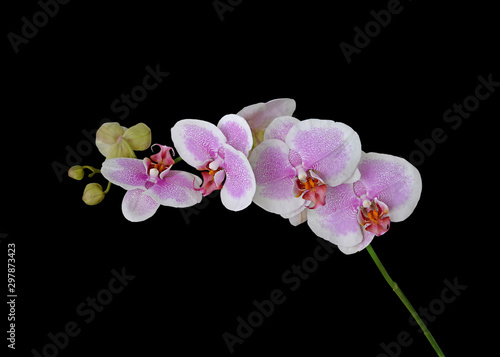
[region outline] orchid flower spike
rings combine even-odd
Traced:
[[[328,120],[310,119],[302,121],[292,117],[284,116],[275,119],[266,129],[263,142],[253,150],[249,159],[255,174],[257,186],[254,202],[264,209],[273,213],[281,214],[285,218],[298,217],[305,208],[314,209],[325,205],[327,186],[336,186],[344,182],[353,182],[359,178],[359,173],[356,168],[361,156],[361,144],[358,134],[351,128],[345,124]]]
[[[254,142],[253,147],[258,146],[264,139],[264,135],[265,131],[271,122],[276,118],[282,116],[291,116],[296,108],[296,102],[292,99],[284,98],[282,99],[276,99],[263,103],[259,103],[247,106],[240,110],[237,114],[245,119],[249,124],[253,137]]]
[[[205,197],[215,190],[221,190],[221,201],[228,210],[239,211],[250,205],[256,188],[254,175],[247,158],[253,143],[250,128],[246,121],[238,115],[231,114],[223,117],[216,126],[208,122],[194,119],[179,120],[171,130],[172,139],[177,150],[185,162],[199,170],[203,171],[202,175],[204,181],[200,190]]]
[[[382,235],[388,231],[391,222],[397,222],[405,220],[414,210],[420,198],[422,187],[421,177],[418,170],[407,161],[401,158],[389,155],[374,153],[363,153],[361,160],[358,167],[361,175],[360,179],[353,183],[347,183],[334,187],[328,187],[326,193],[326,204],[322,207],[313,211],[309,211],[307,217],[309,226],[316,235],[339,246],[340,250],[346,254],[350,254],[360,251],[370,244],[374,237]]]
[[[127,190],[122,203],[122,210],[126,219],[133,222],[143,221],[151,217],[156,211],[160,205],[182,208],[191,206],[201,202],[202,194],[195,189],[201,185],[201,180],[193,174],[181,171],[171,170],[174,161],[169,153],[174,150],[170,147],[156,144],[151,147],[160,146],[160,152],[142,160],[130,158],[118,158],[105,160],[101,169],[102,175],[109,181]]]

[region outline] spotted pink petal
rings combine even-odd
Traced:
[[[420,174],[418,170],[406,160],[399,157],[384,154],[372,153],[363,153],[361,160],[358,167],[362,176],[359,181],[362,185],[368,198],[372,199],[376,198],[380,201],[384,202],[389,208],[389,215],[392,222],[397,222],[406,219],[414,210],[420,198],[422,187],[422,182]]]
[[[313,210],[308,210],[307,215],[307,221],[312,231],[318,236],[340,246],[349,247],[359,244],[363,239],[363,235],[362,228],[358,222],[357,218],[358,208],[362,204],[362,200],[355,196],[352,184],[342,184],[337,186],[327,188],[325,198],[326,204]]]
[[[354,173],[361,156],[361,144],[358,134],[351,128],[345,124],[329,120],[309,119],[300,122],[292,127],[286,137],[286,142],[291,150],[296,151],[301,158],[303,166],[306,170],[311,169],[316,171],[328,185],[333,186],[339,185],[351,177]]]
[[[195,190],[201,185],[201,179],[193,174],[182,171],[174,170],[170,170],[166,176],[162,179],[157,180],[155,185],[154,185],[145,193],[148,195],[161,205],[179,208],[189,207],[201,202],[202,194],[199,190]]]
[[[127,190],[131,190],[137,188],[145,188],[145,185],[149,177],[143,160],[128,158],[113,158],[115,159],[110,159],[103,162],[101,170],[102,175],[110,182]]]
[[[160,204],[151,197],[147,195],[145,190],[139,188],[127,191],[123,199],[122,204],[122,211],[126,219],[132,222],[136,222],[143,221],[149,218],[154,215],[160,205]]]
[[[217,126],[222,132],[227,139],[227,143],[233,147],[237,150],[242,152],[247,157],[253,145],[253,140],[251,131],[249,126],[245,119],[238,115],[230,114],[231,115],[226,115],[219,121]]]
[[[282,116],[274,119],[269,125],[266,130],[264,134],[264,140],[274,139],[278,139],[285,142],[286,136],[292,127],[301,121],[291,116]]]
[[[195,119],[185,119],[177,122],[171,130],[172,140],[177,151],[180,157],[190,165],[200,170],[205,168],[206,164],[214,159],[217,152],[220,147],[228,141],[219,128],[208,122]]]
[[[226,178],[221,191],[221,201],[228,210],[239,211],[247,207],[251,204],[256,188],[255,177],[251,166],[245,154],[231,146],[226,144],[220,149],[220,154],[223,158],[224,161],[222,165]]]
[[[276,139],[271,139],[263,142],[252,151],[249,160],[254,172],[257,186],[255,195],[253,201],[262,208],[270,212],[285,215],[298,210],[304,203],[304,199],[295,197],[294,193],[296,172],[295,168],[290,164],[289,157],[289,149],[285,142]]]

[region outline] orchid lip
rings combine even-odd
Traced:
[[[213,191],[222,189],[224,183],[225,175],[225,170],[219,165],[223,162],[219,157],[206,165],[204,169],[201,169],[202,173],[203,181],[202,187],[198,188],[195,187],[195,190],[203,192],[202,193],[204,197],[212,193]]]
[[[294,190],[296,197],[301,197],[305,200],[311,202],[306,207],[310,209],[314,209],[318,206],[325,206],[325,198],[327,185],[320,179],[316,177],[311,174],[310,170],[306,173],[304,169],[300,167],[297,177]]]
[[[358,213],[357,218],[360,225],[364,227],[365,230],[373,233],[378,236],[379,236],[385,233],[389,230],[390,226],[389,208],[384,202],[380,201],[375,197],[373,200],[364,199],[362,205],[358,207]]]
[[[166,146],[157,144],[155,144],[151,147],[158,146],[160,147],[160,152],[153,155],[148,158],[144,158],[143,162],[146,169],[146,173],[152,178],[151,182],[156,182],[156,178],[164,179],[170,170],[174,163],[174,161],[171,156],[170,151],[174,150],[170,147]]]

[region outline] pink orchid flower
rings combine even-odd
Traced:
[[[298,216],[306,207],[312,209],[325,205],[327,186],[335,186],[347,181],[351,182],[358,179],[358,173],[356,168],[361,156],[361,144],[358,134],[351,128],[345,124],[329,120],[311,119],[300,121],[294,117],[284,116],[275,119],[266,129],[263,142],[253,150],[249,159],[255,174],[257,186],[254,202],[261,207],[268,211],[279,214],[286,218]]]
[[[130,158],[118,158],[106,160],[102,166],[101,172],[107,180],[127,190],[122,203],[122,210],[126,219],[133,222],[143,221],[154,215],[160,205],[182,208],[191,206],[201,202],[202,196],[193,185],[193,181],[199,187],[201,183],[201,179],[192,174],[182,171],[170,170],[174,162],[169,151],[173,151],[171,147],[156,144],[151,147],[160,146],[160,152],[142,160]]]
[[[296,108],[296,103],[293,99],[283,98],[281,99],[276,99],[263,103],[259,103],[248,106],[239,111],[237,114],[245,119],[249,124],[253,137],[254,142],[253,147],[255,147],[261,143],[264,139],[263,137],[266,129],[275,118],[282,116],[291,116]]]
[[[327,204],[313,211],[308,211],[307,218],[309,226],[315,234],[339,246],[340,250],[346,254],[350,254],[360,251],[370,244],[374,237],[382,235],[388,231],[391,222],[403,221],[412,213],[418,202],[421,194],[422,184],[421,176],[416,168],[404,159],[389,155],[374,153],[363,153],[358,168],[361,175],[360,179],[353,183],[347,183],[334,187],[328,187],[325,199]]]
[[[250,128],[246,121],[238,115],[231,114],[223,117],[216,126],[208,122],[194,119],[179,120],[171,130],[172,139],[179,154],[188,164],[203,172],[203,184],[200,190],[205,196],[216,190],[221,190],[221,201],[228,210],[239,211],[250,205],[255,191],[255,178],[247,157],[253,143]]]

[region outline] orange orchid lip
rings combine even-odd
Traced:
[[[301,197],[305,200],[313,202],[307,207],[312,210],[318,206],[325,206],[325,197],[326,193],[327,185],[323,183],[319,178],[314,177],[308,172],[306,173],[302,173],[297,177],[295,185],[295,197]]]
[[[388,206],[383,202],[376,198],[372,200],[365,199],[363,202],[363,205],[358,208],[358,221],[362,227],[363,226],[365,230],[373,233],[378,236],[382,235],[388,231],[390,227],[390,217],[388,216],[389,210]]]

